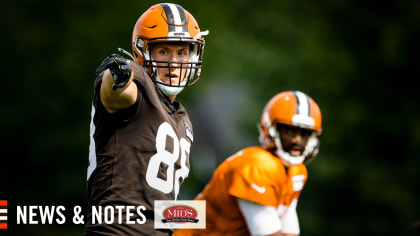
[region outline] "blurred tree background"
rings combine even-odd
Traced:
[[[331,0],[309,1],[279,1],[223,0],[203,1],[184,0],[176,1],[194,15],[203,31],[208,29],[201,80],[194,86],[186,89],[178,98],[188,110],[194,126],[195,141],[191,151],[191,169],[189,177],[181,188],[180,199],[191,199],[201,190],[218,164],[241,148],[259,143],[256,126],[265,103],[278,92],[286,90],[300,90],[310,95],[320,106],[323,113],[323,132],[320,154],[308,167],[309,179],[300,199],[298,209],[302,235],[418,235],[420,231],[413,226],[420,220],[419,189],[420,100],[414,80],[419,78],[420,1],[370,1]],[[88,157],[90,113],[95,69],[108,54],[116,52],[119,46],[131,52],[131,33],[136,20],[149,7],[158,1],[84,1],[80,0],[44,1],[5,0],[0,3],[2,88],[0,104],[2,110],[0,118],[1,130],[0,198],[9,200],[9,230],[0,233],[12,235],[82,235],[83,226],[71,224],[72,207],[76,205],[86,206],[86,172]],[[64,205],[69,214],[65,225],[16,225],[16,205]]]

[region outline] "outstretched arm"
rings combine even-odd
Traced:
[[[121,56],[117,54],[112,54],[105,59],[96,71],[97,75],[103,72],[102,85],[101,83],[100,95],[102,103],[109,113],[113,113],[123,109],[127,108],[132,105],[136,102],[138,90],[136,84],[132,82],[133,80],[133,73],[128,63],[128,60]]]

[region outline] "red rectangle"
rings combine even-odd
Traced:
[[[7,206],[7,200],[0,200],[0,206]]]
[[[0,223],[0,229],[7,229],[7,223]]]

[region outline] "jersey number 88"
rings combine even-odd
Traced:
[[[176,200],[179,190],[180,178],[185,179],[188,175],[189,170],[186,163],[190,150],[191,145],[186,139],[182,138],[179,140],[174,130],[170,124],[166,122],[163,122],[158,129],[156,137],[156,145],[157,153],[150,158],[146,173],[146,180],[149,186],[166,194],[174,191]],[[161,163],[167,164],[166,180],[159,178],[158,175]],[[173,148],[172,152],[167,151],[166,148],[167,136],[171,137],[173,141]],[[181,168],[175,171],[174,169],[176,161],[179,159],[179,149],[181,149],[181,161],[180,159]]]

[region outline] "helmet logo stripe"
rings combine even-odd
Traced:
[[[310,116],[310,108],[308,96],[303,93],[299,91],[294,91],[293,93],[295,96],[297,103],[297,109],[296,114],[300,114]]]
[[[296,114],[300,114],[300,108],[299,110],[300,105],[300,101],[298,95],[297,97],[296,91],[293,91],[293,93],[295,97],[297,104],[296,110]]]
[[[177,7],[181,20],[181,24],[185,26],[182,27],[182,32],[188,32],[188,29],[186,17],[184,10],[181,6],[177,5],[175,6]]]
[[[174,4],[168,4],[169,7],[173,17],[173,24],[177,25],[181,24],[181,20],[178,9],[176,7]]]
[[[185,13],[181,6],[173,4],[161,4],[164,10],[167,17],[168,27],[168,31],[171,32],[188,32],[187,23]]]
[[[174,17],[171,9],[168,4],[161,4],[165,12],[167,19],[168,27],[168,31],[170,32],[174,32],[175,30],[175,26],[174,28],[175,22]]]

